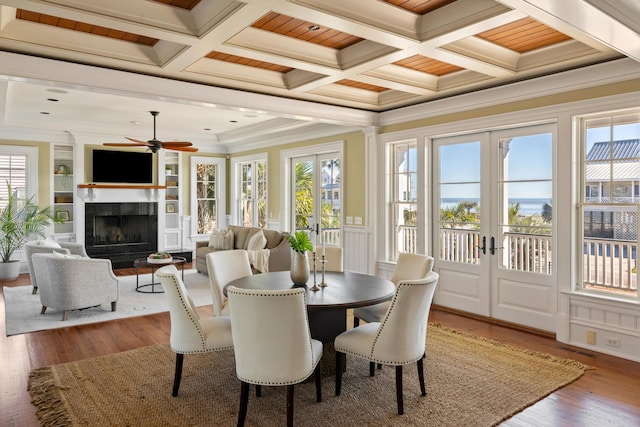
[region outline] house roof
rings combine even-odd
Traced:
[[[640,179],[640,139],[630,139],[628,140],[613,141],[613,145],[608,141],[598,142],[593,145],[587,154],[586,159],[586,181],[621,181],[636,180]],[[613,162],[608,161],[613,158]]]

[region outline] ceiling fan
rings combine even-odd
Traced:
[[[154,153],[163,148],[178,151],[193,152],[197,152],[198,148],[192,147],[192,142],[183,142],[179,141],[163,142],[156,138],[156,118],[160,112],[157,111],[150,111],[150,113],[153,117],[153,138],[148,141],[143,141],[128,137],[124,137],[132,143],[103,143],[103,145],[108,146],[128,147],[135,146],[144,146],[149,148]]]

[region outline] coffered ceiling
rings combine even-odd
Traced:
[[[640,62],[640,4],[633,0],[165,0],[0,0],[0,50],[66,62],[72,73],[82,63],[82,85],[33,65],[25,77],[20,66],[0,65],[4,98],[0,107],[4,126],[47,126],[30,116],[52,108],[57,130],[77,131],[151,138],[149,110],[159,110],[158,131],[176,139],[195,138],[201,144],[229,144],[261,135],[342,126],[346,129],[375,123],[375,113],[630,56]],[[149,76],[200,85],[203,96],[224,88],[225,93],[212,105],[185,92],[184,98],[166,96],[158,85],[157,93],[138,93],[134,87],[119,91],[110,80],[138,80]],[[55,108],[45,90],[54,88],[65,91]],[[94,67],[110,70],[101,85]],[[334,115],[346,118],[330,117],[328,106],[339,106]],[[149,126],[144,129],[131,128],[135,121]],[[262,97],[252,107],[249,95]],[[36,62],[46,68],[58,63]]]

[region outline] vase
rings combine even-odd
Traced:
[[[13,260],[6,263],[0,262],[0,280],[16,280],[20,273],[20,260]]]
[[[295,285],[306,285],[310,275],[309,264],[308,258],[305,253],[301,253],[293,251],[292,255],[290,273],[291,279]]]

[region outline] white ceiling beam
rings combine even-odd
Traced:
[[[595,7],[591,4],[583,0],[496,0],[510,7],[520,10],[537,20],[597,50],[605,51],[613,49],[640,62],[640,34],[623,25],[603,10]],[[638,22],[640,15],[636,14],[632,19]]]

